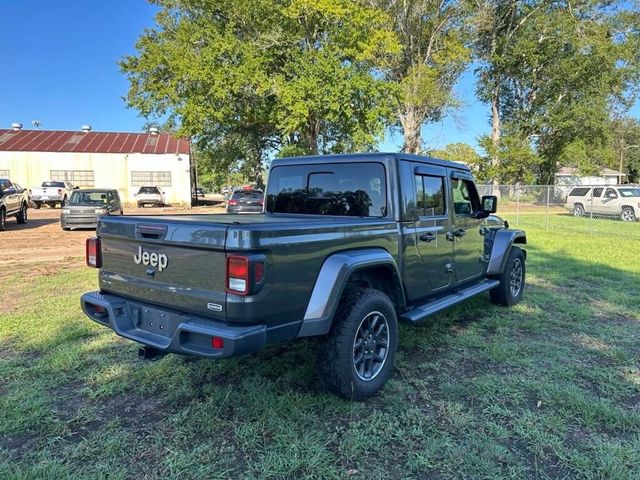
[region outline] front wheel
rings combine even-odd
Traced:
[[[3,208],[1,209],[0,210],[0,231],[5,231],[6,229],[6,212],[4,208]]]
[[[18,224],[26,224],[28,219],[27,206],[25,203],[23,203],[19,212],[16,218]]]
[[[500,280],[500,285],[490,291],[490,296],[493,303],[506,306],[511,306],[517,304],[521,299],[523,295],[525,286],[525,260],[524,255],[521,249],[514,246],[511,250],[503,272],[497,279]]]
[[[577,217],[581,217],[585,214],[585,210],[583,206],[580,204],[575,204],[573,210],[573,216]]]
[[[388,296],[382,292],[374,289],[357,288],[349,291],[343,297],[336,313],[331,331],[318,351],[318,363],[321,380],[329,390],[347,399],[354,400],[362,400],[372,396],[384,385],[391,375],[396,354],[398,331],[397,317],[394,306]]]

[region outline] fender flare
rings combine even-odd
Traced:
[[[497,230],[493,239],[493,243],[489,263],[487,269],[487,275],[497,275],[502,274],[513,244],[526,244],[526,234],[523,230],[500,229]],[[526,260],[526,251],[524,251],[525,257]]]
[[[401,289],[401,297],[404,302],[404,292],[398,267],[394,259],[389,252],[381,248],[368,248],[334,253],[325,259],[312,291],[299,332],[297,337],[306,337],[327,334],[331,327],[334,315],[348,280],[352,273],[365,268],[382,266],[390,269],[394,278],[395,287]]]

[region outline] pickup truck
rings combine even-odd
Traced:
[[[270,344],[314,336],[323,337],[317,352],[320,378],[329,390],[350,399],[362,400],[376,393],[392,374],[398,339],[398,320],[416,324],[447,308],[488,290],[493,303],[510,306],[522,299],[525,283],[525,232],[508,228],[508,224],[493,215],[498,201],[494,196],[479,197],[471,172],[464,164],[411,155],[374,153],[277,159],[271,165],[263,213],[250,215],[199,215],[136,217],[101,217],[96,236],[87,240],[87,265],[98,268],[99,291],[82,294],[81,307],[89,318],[142,345],[140,355],[149,359],[169,352],[213,358],[233,357],[257,351]]]
[[[18,185],[7,179],[0,178],[0,231],[6,230],[6,219],[13,216],[17,219],[17,223],[22,224],[27,223],[28,217],[28,209],[29,199],[27,191]]]
[[[35,187],[30,190],[31,200],[37,210],[43,205],[41,204],[46,204],[53,208],[57,205],[61,207],[66,203],[73,190],[78,188],[73,185],[69,182],[63,181],[43,181],[40,187]]]

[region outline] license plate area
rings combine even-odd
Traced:
[[[134,307],[132,310],[135,327],[149,332],[167,337],[171,337],[176,329],[174,316],[164,311],[146,307]]]

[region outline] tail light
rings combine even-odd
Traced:
[[[58,189],[57,192],[60,196],[62,193],[62,189]]]
[[[95,268],[99,268],[102,266],[101,243],[99,238],[95,237],[89,237],[86,241],[86,262],[87,266]]]
[[[265,263],[263,258],[229,255],[227,259],[226,289],[228,293],[245,296],[254,293],[260,288],[265,276]]]
[[[247,257],[239,256],[229,256],[227,259],[227,292],[234,293],[240,295],[246,295],[249,290],[249,262]]]
[[[237,200],[229,200],[228,203],[230,205],[236,205],[238,204]]]

